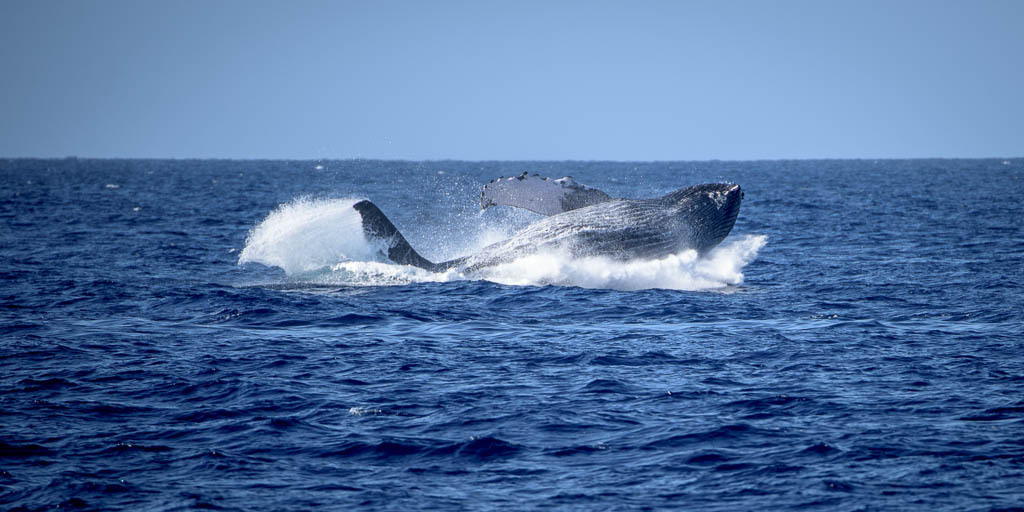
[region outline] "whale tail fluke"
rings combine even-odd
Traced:
[[[384,255],[392,262],[403,265],[410,265],[429,270],[435,270],[436,264],[427,260],[417,253],[389,219],[381,211],[378,207],[368,200],[362,200],[352,206],[362,216],[362,227],[367,240],[374,242],[382,242]]]
[[[413,266],[434,272],[442,272],[458,264],[462,259],[439,263],[431,262],[418,254],[394,225],[381,211],[378,207],[368,200],[363,200],[354,204],[353,208],[361,215],[364,234],[369,241],[382,243],[384,255],[391,261],[397,264]]]

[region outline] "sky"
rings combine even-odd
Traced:
[[[0,157],[304,158],[308,159],[367,158],[423,160],[732,160],[809,158],[1024,157],[1024,1],[861,0],[797,1],[432,1],[0,0]]]

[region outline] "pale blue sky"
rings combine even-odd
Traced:
[[[1024,1],[844,1],[488,2],[375,1],[371,2],[0,0],[0,156],[319,158],[655,160],[1024,156]]]

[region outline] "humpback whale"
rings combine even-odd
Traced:
[[[601,256],[618,260],[654,259],[692,248],[702,255],[718,245],[730,232],[736,220],[743,195],[740,185],[725,183],[701,184],[680,189],[660,197],[645,199],[613,198],[600,190],[580,184],[570,177],[552,179],[524,173],[518,176],[493,180],[482,188],[481,207],[508,206],[523,208],[546,215],[505,240],[488,246],[474,254],[439,263],[429,261],[416,252],[400,232],[378,207],[368,200],[359,201],[352,206],[361,216],[364,236],[380,248],[381,254],[396,264],[409,265],[436,272],[442,272],[454,268],[468,272],[512,261],[520,257],[544,250],[568,250],[574,257]]]

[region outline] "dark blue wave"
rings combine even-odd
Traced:
[[[811,161],[666,163],[456,162],[336,162],[317,172],[314,162],[114,160],[0,160],[0,510],[44,510],[523,509],[1014,510],[1024,494],[1024,273],[1024,166],[1017,160]],[[474,280],[363,287],[303,281],[274,268],[236,264],[249,229],[279,205],[299,197],[373,197],[417,247],[440,254],[458,252],[459,232],[524,221],[506,212],[478,212],[477,185],[494,177],[525,171],[574,177],[617,196],[654,196],[696,182],[730,180],[743,184],[746,197],[733,236],[767,235],[768,243],[744,270],[744,284],[710,292],[651,290],[631,292],[558,286],[519,287]]]

